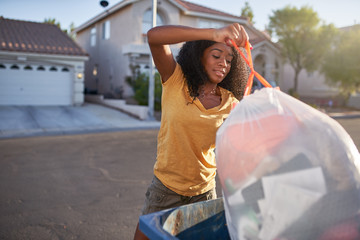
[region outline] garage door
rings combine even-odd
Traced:
[[[30,64],[4,63],[0,63],[0,105],[72,105],[72,79],[73,73],[71,68],[55,65]]]

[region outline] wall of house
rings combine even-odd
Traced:
[[[119,86],[122,86],[122,97],[126,98],[133,95],[133,90],[126,82],[126,78],[132,74],[130,67],[129,69],[130,64],[140,64],[141,66],[150,65],[150,50],[146,41],[144,41],[142,25],[143,14],[152,7],[152,1],[139,1],[130,6],[129,6],[127,11],[123,10],[111,16],[111,24],[112,32],[111,39],[117,39],[112,46],[117,51],[116,56],[112,56],[113,62],[111,63],[114,70],[114,75]],[[167,1],[162,1],[158,6],[158,12],[164,19],[165,24],[178,24],[179,16],[179,11],[177,7]],[[129,46],[133,51],[135,47],[141,49],[134,54],[126,52]]]
[[[308,73],[306,70],[302,70],[299,74],[298,79],[298,86],[297,91],[300,96],[306,98],[324,98],[322,99],[332,98],[338,95],[338,92],[336,88],[333,88],[327,85],[325,81],[325,78],[320,72],[316,71],[312,73]],[[284,84],[283,89],[286,93],[290,89],[294,87],[294,81],[295,73],[293,69],[290,64],[286,63],[285,62],[283,72]]]
[[[85,61],[64,60],[56,61],[65,65],[70,65],[74,69],[73,76],[73,104],[76,105],[82,105],[84,102],[84,90],[85,86],[84,82],[85,78]]]
[[[122,45],[130,41],[134,41],[134,32],[136,31],[137,25],[132,20],[132,11],[131,6],[127,6],[115,13],[110,15],[98,22],[82,31],[77,34],[77,42],[89,53],[90,58],[86,65],[86,81],[85,79],[86,86],[90,92],[95,92],[99,94],[103,94],[108,97],[122,97],[124,91],[123,88],[124,79],[123,77],[127,71],[128,65],[126,62],[126,57],[122,55],[121,48]],[[109,20],[110,22],[110,39],[103,39],[103,23]],[[91,29],[96,28],[96,42],[95,46],[91,46],[90,40],[91,38]],[[97,74],[94,76],[94,68],[97,68]]]
[[[126,64],[127,69],[126,74],[121,75],[124,79],[132,75],[129,65],[139,65],[142,71],[150,73],[150,67],[151,63],[150,54],[150,50],[147,41],[146,36],[144,36],[144,32],[147,32],[147,29],[143,30],[143,17],[145,12],[152,9],[152,1],[139,1],[134,3],[132,9],[132,19],[134,19],[136,25],[135,29],[129,30],[134,34],[133,39],[128,42],[122,46],[122,53],[125,57],[124,61]],[[163,24],[174,24],[172,25],[179,24],[180,13],[178,8],[169,1],[158,1],[157,9],[157,13],[161,16],[163,20]],[[128,84],[124,83],[125,88],[125,97],[134,95],[132,88]],[[181,44],[173,45],[171,47],[173,51],[174,55],[176,55]]]
[[[90,54],[90,60],[87,62],[85,70],[86,80],[85,78],[86,87],[108,97],[108,92],[112,96],[118,98],[125,98],[133,95],[133,90],[126,82],[126,78],[131,75],[130,64],[136,65],[139,64],[143,68],[150,65],[150,51],[142,33],[142,26],[143,14],[152,7],[152,1],[135,1],[134,3],[119,10],[115,13],[97,22],[97,23],[78,33],[77,38],[77,42]],[[216,20],[209,18],[185,15],[179,8],[170,1],[158,1],[158,12],[163,18],[165,24],[183,25],[197,27],[205,27],[202,25],[211,24],[207,27],[218,27],[233,23],[230,21],[220,20]],[[102,25],[106,20],[110,20],[110,26],[111,30],[110,39],[105,40],[101,38],[102,32]],[[95,48],[90,46],[90,30],[95,26],[97,35]],[[254,38],[258,36],[259,32],[251,27],[245,26],[250,38]],[[175,57],[183,43],[171,46]],[[97,66],[97,76],[93,74],[94,65]],[[270,55],[266,60],[273,61],[274,56]],[[275,55],[277,53],[269,53]],[[270,64],[267,68],[271,68]]]
[[[269,44],[262,42],[262,43],[255,45],[252,51],[252,57],[254,66],[254,70],[267,80],[270,84],[275,85],[275,84],[281,88],[279,89],[283,89],[284,83],[281,72],[282,72],[281,60],[277,52],[274,47]]]
[[[84,82],[86,90],[87,91],[95,91],[97,88],[97,76],[94,76],[93,71],[96,62],[94,61],[99,57],[98,54],[98,50],[97,46],[99,41],[99,33],[101,29],[99,25],[93,25],[77,34],[76,38],[76,42],[84,49],[88,52],[89,56],[89,60],[87,62],[86,61],[84,73],[85,71],[85,78]],[[90,43],[90,32],[93,27],[97,28],[96,29],[96,46],[91,48]]]
[[[134,40],[134,31],[137,31],[138,26],[132,20],[132,6],[128,6],[123,8],[115,14],[109,16],[98,23],[101,27],[104,22],[108,20],[110,21],[110,39],[100,39],[98,52],[100,62],[97,63],[99,67],[99,80],[105,83],[101,92],[106,95],[111,93],[111,97],[123,97],[124,88],[123,90],[124,77],[122,77],[127,70],[128,66],[125,56],[122,55],[121,46],[126,43]]]
[[[351,95],[349,99],[348,104],[347,106],[353,108],[358,109],[356,110],[360,110],[360,94],[358,93]]]
[[[147,61],[144,59],[149,58],[150,51],[146,42],[144,42],[142,34],[142,23],[143,15],[146,10],[151,9],[152,1],[138,1],[133,4],[123,8],[117,12],[105,18],[77,34],[77,42],[90,54],[90,60],[87,62],[85,70],[86,74],[86,86],[90,92],[95,92],[110,97],[125,98],[134,94],[131,87],[126,82],[126,77],[131,76],[130,64],[136,59],[136,63],[143,65],[147,62],[150,63],[150,59]],[[158,11],[164,18],[166,24],[178,24],[179,16],[179,12],[177,7],[167,1],[163,1],[158,6]],[[110,20],[110,39],[102,39],[102,25],[106,20]],[[91,34],[90,34],[92,27],[96,27],[96,45],[92,47],[90,43]],[[139,54],[131,55],[126,52],[130,45],[130,50],[138,46],[141,50]],[[97,75],[95,76],[93,72],[95,66],[97,66]]]

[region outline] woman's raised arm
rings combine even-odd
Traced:
[[[195,28],[183,26],[177,26],[171,25],[155,27],[149,30],[147,34],[148,41],[154,62],[164,82],[171,76],[175,69],[176,64],[169,45],[188,41],[203,40],[210,40],[218,42],[222,42],[231,45],[230,39],[233,39],[240,47],[244,46],[248,38],[248,36],[243,27],[237,23],[235,23],[225,27],[217,29],[205,28],[207,29],[199,28]]]

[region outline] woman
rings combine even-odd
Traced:
[[[154,61],[162,80],[163,91],[162,96],[162,114],[160,131],[158,135],[157,158],[154,168],[154,178],[146,193],[146,197],[142,215],[187,204],[216,198],[215,183],[216,168],[214,151],[216,131],[230,112],[233,105],[240,100],[243,94],[248,74],[246,65],[232,45],[230,38],[240,47],[244,47],[249,37],[241,25],[235,23],[219,29],[203,29],[180,26],[159,26],[148,31],[148,41]],[[169,45],[186,42],[181,49],[175,62]],[[135,239],[147,239],[137,227],[135,234]]]

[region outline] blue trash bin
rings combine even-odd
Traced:
[[[204,239],[208,240],[217,239],[221,239],[225,240],[230,239],[226,224],[226,222],[223,201],[222,197],[217,199],[205,201],[174,208],[153,213],[146,215],[140,216],[139,225],[140,230],[148,237],[152,240],[179,239],[197,239],[195,240]]]

